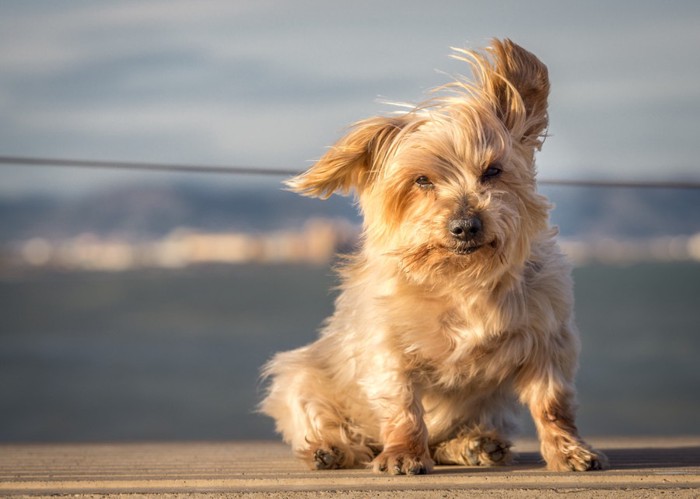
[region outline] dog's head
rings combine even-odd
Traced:
[[[536,192],[534,154],[540,148],[547,125],[547,99],[549,88],[547,69],[536,57],[509,40],[495,40],[485,53],[457,50],[455,56],[471,65],[475,82],[459,80],[440,89],[445,93],[400,116],[372,118],[358,123],[309,170],[287,183],[292,189],[303,194],[325,198],[335,192],[346,193],[355,189],[364,217],[365,251],[394,259],[412,279],[424,282],[445,276],[453,279],[455,271],[468,273],[472,282],[492,281],[507,270],[522,266],[529,256],[533,238],[547,228],[549,204]]]

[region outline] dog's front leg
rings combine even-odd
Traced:
[[[530,372],[521,380],[522,386],[521,398],[529,407],[539,435],[542,455],[546,462],[548,469],[556,471],[582,471],[606,469],[609,465],[606,456],[588,445],[579,435],[575,422],[575,393],[572,380],[573,375],[567,376],[556,362],[542,365],[534,372]]]
[[[394,386],[394,390],[388,387],[394,384],[384,385],[385,389],[375,395],[378,409],[382,412],[380,432],[383,446],[382,452],[373,460],[372,464],[374,472],[383,472],[408,475],[425,474],[432,470],[433,462],[430,456],[428,445],[428,432],[423,417],[423,408],[419,398],[407,381]],[[393,377],[395,382],[398,377]]]

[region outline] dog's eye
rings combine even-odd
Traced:
[[[492,164],[487,167],[483,172],[481,176],[481,181],[487,181],[493,179],[497,177],[502,173],[502,169],[496,164]]]
[[[420,176],[415,179],[415,183],[420,187],[423,188],[432,188],[434,185],[430,179],[426,176]]]

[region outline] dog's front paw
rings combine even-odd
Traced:
[[[608,469],[609,465],[607,457],[601,452],[593,449],[585,445],[575,445],[566,449],[555,458],[548,461],[548,468],[555,471],[595,471]]]
[[[385,450],[376,457],[372,462],[373,471],[379,473],[388,473],[396,475],[413,475],[426,474],[432,470],[433,462],[426,451],[420,455],[408,452],[397,451],[387,451]]]

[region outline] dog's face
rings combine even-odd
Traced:
[[[535,190],[534,152],[541,146],[541,136],[547,125],[546,109],[549,86],[546,67],[530,53],[510,42],[495,41],[489,56],[463,51],[463,60],[472,64],[477,83],[457,82],[445,88],[454,92],[402,116],[373,118],[359,123],[308,171],[289,183],[292,188],[305,194],[326,197],[337,191],[346,192],[353,189],[357,192],[365,220],[365,250],[373,254],[395,258],[402,270],[415,281],[427,282],[464,271],[475,284],[494,280],[509,268],[522,266],[528,257],[532,238],[547,226],[548,203]]]

